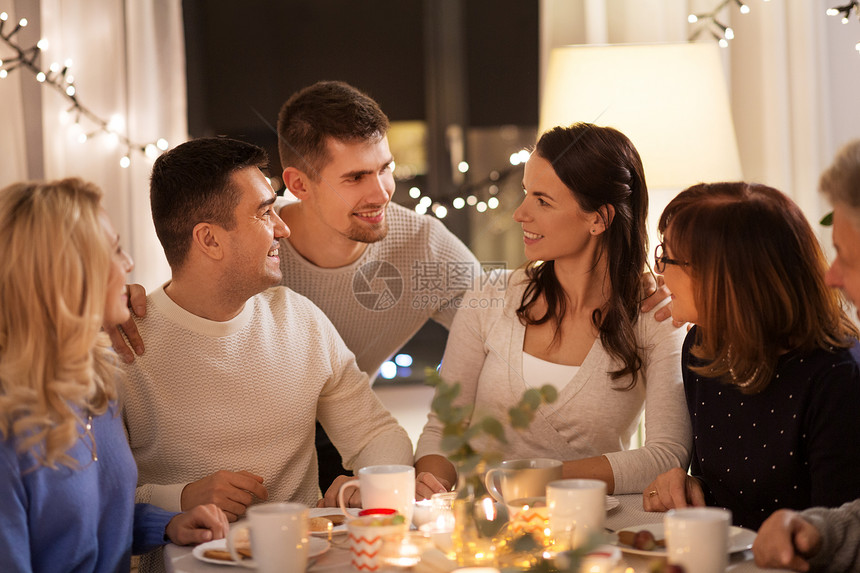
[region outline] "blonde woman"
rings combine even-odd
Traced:
[[[118,414],[113,354],[100,328],[103,322],[116,324],[128,319],[124,282],[134,264],[119,244],[119,239],[100,203],[101,193],[97,187],[76,178],[46,183],[19,183],[0,190],[0,437],[0,516],[0,548],[4,571],[128,571],[133,540],[136,553],[164,544],[167,538],[179,544],[197,543],[225,535],[227,524],[224,514],[213,506],[199,506],[184,514],[174,514],[145,504],[133,504],[137,473]]]

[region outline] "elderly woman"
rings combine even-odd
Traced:
[[[683,349],[684,384],[694,437],[691,475],[678,468],[658,477],[644,492],[644,509],[656,512],[688,505],[717,505],[731,510],[735,524],[755,529],[779,507],[802,509],[817,505],[833,507],[860,496],[860,371],[849,350],[858,332],[842,309],[840,294],[825,284],[826,262],[815,235],[797,205],[774,188],[746,183],[699,184],[680,193],[664,210],[658,227],[664,238],[656,253],[656,269],[662,273],[673,297],[673,318],[694,323]]]
[[[169,540],[181,544],[197,543],[223,536],[227,530],[226,516],[214,506],[199,506],[182,515],[134,502],[137,473],[118,412],[113,353],[100,329],[101,323],[116,324],[128,319],[124,281],[133,264],[100,204],[101,192],[93,185],[74,178],[47,183],[18,183],[0,191],[0,436],[0,513],[3,517],[0,540],[4,571],[128,571],[132,550],[143,552]]]
[[[643,297],[642,273],[646,266],[646,221],[648,194],[640,156],[628,138],[613,128],[577,123],[569,127],[557,127],[543,134],[525,167],[523,182],[525,197],[513,216],[522,228],[528,266],[466,294],[452,326],[442,364],[441,377],[462,386],[459,404],[473,405],[476,413],[491,414],[503,421],[527,388],[553,384],[558,390],[558,401],[542,407],[526,432],[507,432],[506,458],[541,457],[563,460],[563,477],[587,477],[606,481],[608,492],[625,493],[637,491],[663,471],[688,463],[690,443],[689,421],[683,399],[679,352],[685,332],[639,311]],[[432,413],[417,444],[416,468],[447,484],[455,479],[455,469],[444,456],[441,421]],[[646,428],[644,447],[630,450],[630,441],[644,407]],[[480,449],[493,447],[482,441]]]

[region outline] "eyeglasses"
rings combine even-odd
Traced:
[[[654,269],[657,273],[661,274],[665,273],[666,265],[689,266],[689,262],[680,261],[669,257],[664,254],[664,247],[662,243],[657,245],[655,252],[655,262]]]

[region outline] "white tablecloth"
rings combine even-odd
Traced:
[[[661,522],[665,514],[642,511],[641,495],[622,495],[617,497],[621,505],[607,514],[606,527],[612,530],[619,530],[643,524]],[[233,567],[214,565],[199,561],[192,554],[191,547],[182,547],[170,544],[165,547],[164,552],[165,567],[168,573],[228,573]],[[335,536],[333,545],[330,550],[318,558],[307,570],[312,573],[320,572],[351,571],[348,548],[345,535]],[[415,573],[445,573],[456,568],[456,564],[445,559],[441,553],[433,550],[421,564],[415,568]],[[755,566],[751,550],[732,555],[727,571],[731,573],[747,573],[765,571]],[[651,558],[624,553],[623,557],[625,564],[637,573],[647,573]]]

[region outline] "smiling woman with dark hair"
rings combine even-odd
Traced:
[[[660,472],[689,463],[690,433],[681,387],[680,352],[684,332],[640,312],[647,243],[645,224],[649,200],[640,156],[628,138],[615,129],[582,123],[544,132],[525,167],[523,182],[525,197],[513,217],[522,226],[527,266],[495,281],[487,281],[465,297],[452,325],[440,373],[446,381],[463,385],[457,405],[471,405],[476,412],[506,420],[508,409],[516,404],[526,389],[551,384],[559,390],[557,402],[541,407],[527,432],[507,432],[506,458],[548,457],[564,461],[563,476],[595,478],[606,482],[609,493],[637,492]],[[441,422],[432,412],[416,448],[416,468],[451,481],[456,473],[444,456]],[[644,406],[646,413],[645,445],[635,450],[629,447]],[[475,440],[481,449],[492,445]]]
[[[673,318],[696,324],[685,340],[683,359],[684,384],[694,437],[691,477],[680,468],[664,474],[644,490],[644,509],[658,511],[688,505],[717,505],[731,509],[735,524],[756,529],[771,512],[781,507],[804,508],[814,505],[834,506],[860,496],[860,372],[848,349],[856,340],[857,331],[841,307],[841,296],[825,284],[826,261],[814,233],[797,205],[780,192],[767,186],[742,183],[699,184],[680,193],[665,209],[658,225],[664,241],[657,249],[655,266],[673,294]]]

